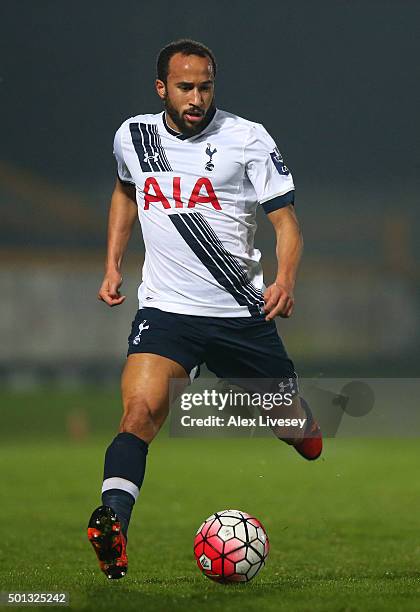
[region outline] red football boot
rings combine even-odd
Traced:
[[[128,570],[128,561],[126,551],[126,539],[121,530],[121,525],[115,512],[109,506],[99,506],[93,513],[90,519],[87,532],[89,541],[90,541],[96,553],[99,563],[100,568],[109,579],[118,579],[124,577]]]
[[[302,398],[300,398],[301,404],[307,415],[307,422],[303,439],[296,444],[293,445],[297,452],[303,457],[308,460],[316,460],[321,455],[323,446],[321,430],[317,422],[314,418],[307,402]]]

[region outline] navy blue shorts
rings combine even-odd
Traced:
[[[181,364],[189,375],[196,366],[204,363],[217,377],[226,379],[255,378],[285,379],[296,378],[294,367],[277,332],[274,321],[267,322],[263,315],[255,317],[231,318],[208,317],[178,314],[147,307],[139,309],[132,324],[132,330],[128,340],[128,355],[135,353],[152,353],[166,357]]]

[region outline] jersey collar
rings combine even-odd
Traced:
[[[207,132],[210,126],[213,124],[214,118],[218,110],[215,108],[212,116],[207,126],[200,132],[194,135],[189,137],[189,136],[175,130],[171,128],[166,121],[165,110],[161,115],[162,122],[165,129],[169,134],[182,141],[187,140],[192,140],[203,134]]]
[[[166,115],[165,110],[162,114],[162,118],[163,124],[166,130],[172,135],[180,140],[184,140],[188,138],[188,136],[186,135],[176,131],[169,126],[166,120]]]

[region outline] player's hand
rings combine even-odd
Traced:
[[[264,299],[265,303],[264,310],[266,314],[266,320],[268,321],[272,320],[275,316],[280,316],[284,318],[288,318],[292,315],[294,304],[294,296],[291,288],[277,283],[272,283],[266,290],[264,294]]]
[[[121,295],[119,290],[122,284],[122,275],[117,270],[112,272],[107,272],[100,288],[97,296],[99,300],[103,301],[111,307],[122,304],[126,298],[126,295]]]

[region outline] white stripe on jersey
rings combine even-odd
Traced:
[[[220,252],[224,255],[226,260],[231,264],[233,269],[236,270],[238,277],[242,282],[246,283],[247,288],[252,293],[254,298],[262,298],[262,291],[256,289],[250,281],[247,282],[245,271],[240,266],[237,260],[224,248],[223,243],[219,239],[210,225],[205,223],[199,212],[195,217],[195,218],[201,225],[204,232],[209,236],[210,240],[213,240],[212,244],[217,245]]]
[[[208,256],[220,272],[227,283],[222,283],[225,287],[238,303],[246,304],[250,312],[259,312],[258,306],[261,300],[256,300],[251,296],[247,295],[247,285],[249,281],[245,277],[245,282],[237,273],[237,271],[232,272],[223,256],[214,249],[214,245],[208,241],[196,222],[196,216],[200,213],[191,213],[189,214],[179,215],[179,219],[181,220],[193,239],[198,239],[201,248]],[[192,230],[192,226],[197,226],[198,234]]]
[[[223,244],[218,238],[209,225],[205,223],[205,220],[201,217],[200,213],[190,215],[190,217],[200,230],[202,234],[204,243],[207,242],[215,247],[215,249],[220,255],[223,261],[225,262],[232,273],[242,285],[244,293],[247,292],[252,303],[255,303],[256,299],[260,301],[262,298],[262,292],[257,290],[247,278],[244,272],[238,263],[226,249],[224,249]]]

